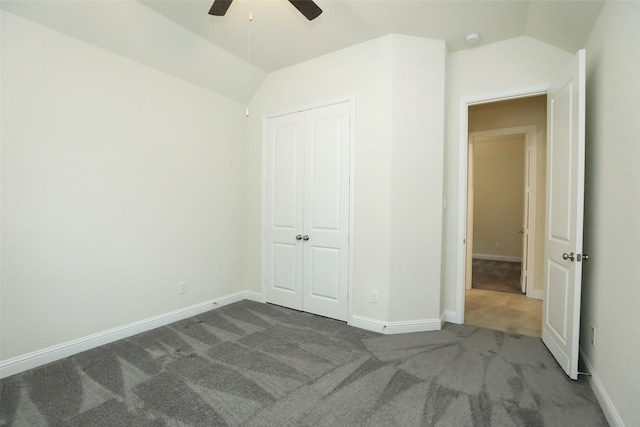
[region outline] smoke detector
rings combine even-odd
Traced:
[[[480,35],[477,33],[472,33],[468,34],[465,40],[465,41],[467,45],[472,46],[478,44],[480,40]]]

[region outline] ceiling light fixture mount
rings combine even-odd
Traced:
[[[472,46],[478,44],[480,40],[480,35],[477,33],[472,33],[468,34],[465,40],[465,41],[467,45]]]

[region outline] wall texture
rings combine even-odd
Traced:
[[[2,244],[1,356],[4,360],[243,290],[244,240],[244,198],[244,151],[245,129],[244,106],[206,90],[2,11],[2,176]],[[188,293],[178,296],[178,282],[187,281]]]
[[[609,404],[616,410],[609,420],[612,425],[636,426],[640,424],[640,408],[637,397],[640,393],[640,372],[634,368],[640,356],[640,312],[638,308],[640,289],[637,282],[640,275],[640,228],[637,223],[640,216],[640,193],[637,186],[640,181],[640,145],[637,140],[640,132],[640,15],[640,2],[606,2],[587,43],[587,108],[584,251],[592,257],[583,265],[583,289],[580,347],[594,376],[590,379],[605,392],[600,397],[603,404]],[[593,347],[590,342],[590,326],[596,327],[596,343]]]

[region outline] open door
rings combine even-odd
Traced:
[[[585,50],[580,50],[549,90],[547,104],[548,125],[547,152],[547,214],[545,240],[545,295],[543,309],[542,340],[570,378],[577,380],[579,340],[583,237],[585,114]]]

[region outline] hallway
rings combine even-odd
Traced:
[[[523,294],[490,291],[481,289],[470,289],[465,291],[465,324],[477,326],[535,337],[541,337],[542,300],[528,298]]]

